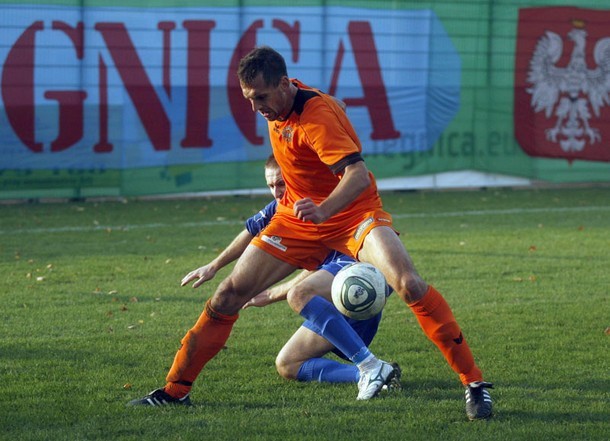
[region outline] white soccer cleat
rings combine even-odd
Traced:
[[[359,392],[356,400],[367,400],[377,396],[382,389],[384,385],[389,385],[395,377],[400,376],[400,369],[391,364],[381,361],[374,368],[362,373],[358,385]]]

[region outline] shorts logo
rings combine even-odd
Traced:
[[[271,236],[263,235],[261,238],[262,241],[284,252],[287,250],[287,247],[281,244],[281,242],[282,238],[277,236]]]
[[[354,234],[354,238],[355,240],[359,240],[361,236],[368,226],[374,222],[374,218],[373,217],[369,217],[359,225]]]

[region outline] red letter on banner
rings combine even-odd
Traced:
[[[182,147],[212,147],[213,141],[208,137],[210,98],[210,32],[215,26],[215,21],[185,21],[183,25],[188,31],[187,101],[185,138],[181,142]]]
[[[256,41],[256,30],[263,26],[262,20],[257,20],[249,27],[239,41],[231,59],[228,71],[227,80],[228,97],[231,113],[236,122],[238,127],[247,140],[254,145],[263,145],[264,139],[256,134],[256,115],[252,110],[247,100],[244,99],[240,84],[236,74],[239,62],[249,51],[255,47]]]
[[[123,24],[119,23],[97,23],[94,28],[101,33],[118,71],[137,112],[155,150],[169,150],[171,142],[170,129],[170,121],[154,88],[146,73],[133,44]]]
[[[34,65],[35,43],[35,33],[44,28],[42,21],[36,21],[20,36],[9,52],[4,64],[1,85],[1,90],[8,121],[21,141],[33,152],[42,152],[43,144],[35,141],[34,85]]]
[[[400,132],[395,129],[384,83],[382,77],[371,27],[368,22],[349,22],[348,30],[358,72],[362,85],[364,96],[360,98],[342,98],[347,106],[362,106],[367,107],[373,128],[370,139],[394,139],[400,137]],[[332,78],[330,89],[332,95],[337,87],[338,76],[344,51],[343,44],[340,43]]]
[[[48,91],[44,93],[45,98],[57,100],[59,107],[59,132],[57,137],[51,144],[51,151],[54,152],[65,150],[77,143],[83,137],[83,129],[84,119],[83,112],[84,108],[83,103],[88,94],[83,91],[71,91]],[[82,22],[79,22],[76,27],[72,27],[65,23],[60,21],[54,21],[52,25],[53,29],[61,31],[69,37],[76,51],[76,56],[80,61],[83,57],[83,33],[84,27]]]

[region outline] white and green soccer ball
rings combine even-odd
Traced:
[[[335,306],[342,314],[353,319],[360,320],[366,320],[378,314],[385,306],[388,289],[386,281],[381,271],[374,266],[370,264],[362,262],[356,262],[341,269],[336,275],[333,281],[331,291],[333,302]]]

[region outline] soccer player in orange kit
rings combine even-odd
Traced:
[[[238,68],[238,75],[244,97],[251,102],[252,108],[267,120],[273,153],[281,169],[286,185],[286,190],[273,218],[264,231],[251,242],[236,264],[231,274],[220,284],[195,325],[184,338],[166,380],[166,386],[131,404],[153,404],[180,403],[187,400],[193,382],[208,361],[218,353],[227,340],[241,307],[257,294],[285,277],[298,268],[315,269],[333,249],[379,267],[387,281],[415,315],[424,333],[440,350],[465,387],[466,413],[470,420],[489,418],[492,413],[492,403],[488,390],[493,384],[485,382],[451,309],[441,294],[420,277],[407,251],[393,228],[391,215],[384,211],[374,178],[361,156],[361,144],[346,114],[332,97],[288,77],[285,61],[281,55],[270,47],[257,47],[243,57]],[[328,340],[341,339],[345,319],[334,317],[330,303],[317,296],[292,296],[289,292],[287,300],[291,308],[326,331]],[[359,361],[366,365],[362,374],[381,387],[393,373],[389,364],[376,359]]]

